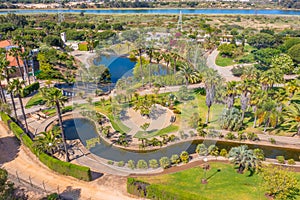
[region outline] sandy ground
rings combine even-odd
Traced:
[[[17,170],[20,179],[28,180],[30,175],[33,185],[42,186],[43,180],[47,191],[55,192],[59,189],[60,193],[64,191],[69,191],[69,195],[71,195],[73,199],[118,200],[123,200],[136,199],[129,196],[126,192],[126,177],[121,177],[105,174],[91,182],[81,181],[71,177],[60,175],[49,169],[37,160],[37,159],[28,149],[23,146],[20,146],[19,143],[9,132],[2,121],[0,124],[0,150],[1,154],[0,161],[0,165],[7,170],[11,174],[15,175]]]

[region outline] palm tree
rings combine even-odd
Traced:
[[[237,172],[241,174],[245,171],[243,170],[248,170],[252,173],[260,166],[260,162],[259,160],[254,154],[253,150],[248,149],[248,146],[246,145],[240,145],[242,146],[234,147],[229,151],[228,157],[231,162],[235,164],[238,168]]]
[[[258,120],[259,124],[263,124],[261,123],[265,122],[264,133],[266,133],[266,128],[270,126],[270,123],[274,128],[276,125],[276,120],[279,114],[277,110],[276,109],[276,103],[275,101],[271,99],[266,99],[268,100],[264,101],[261,107],[258,111]]]
[[[297,91],[298,93],[300,86],[298,82],[296,81],[298,80],[292,80],[290,81],[286,84],[286,90],[288,91],[289,97],[290,100],[289,100],[288,104],[290,104],[292,98],[293,98]]]
[[[53,155],[56,151],[60,149],[60,145],[62,142],[62,140],[60,136],[60,132],[58,130],[57,132],[58,128],[57,130],[51,130],[46,132],[42,132],[41,135],[37,136],[34,141],[34,148],[38,150],[38,151],[45,152],[48,154]]]
[[[23,80],[24,81],[25,81],[24,77],[24,73],[22,72],[20,64],[19,57],[21,53],[21,49],[16,47],[14,47],[9,51],[9,55],[15,57],[15,58],[17,62],[18,68],[21,76]]]
[[[235,97],[237,94],[237,90],[236,85],[237,87],[237,82],[235,81],[229,81],[228,83],[227,81],[226,87],[226,91],[227,103],[227,107],[228,109],[232,108],[232,107],[234,104]]]
[[[210,68],[208,68],[208,69],[204,71],[204,79],[206,94],[206,104],[208,108],[206,120],[206,124],[208,124],[209,123],[210,109],[214,101],[215,96],[216,92],[216,88],[219,83],[220,85],[222,79],[218,73],[214,70]]]
[[[56,88],[41,88],[40,91],[48,107],[53,107],[55,105],[58,118],[61,131],[61,135],[64,147],[65,154],[65,158],[67,162],[69,162],[69,158],[67,148],[62,121],[61,111],[61,107],[68,101],[68,98],[65,96],[63,96],[62,91]]]
[[[25,124],[25,130],[27,134],[29,133],[28,128],[27,120],[26,115],[24,110],[24,106],[22,100],[21,94],[23,89],[23,84],[24,86],[25,81],[21,81],[18,79],[13,79],[10,83],[9,81],[8,87],[8,91],[13,93],[13,95],[17,96],[19,100],[20,106],[24,120]]]
[[[297,129],[297,131],[296,135],[300,136],[300,105],[296,103],[292,103],[291,105],[284,108],[283,117],[284,115],[284,124],[290,127],[290,130]]]
[[[249,101],[251,94],[251,93],[253,86],[252,82],[247,80],[244,80],[239,84],[237,88],[238,88],[238,92],[240,95],[240,101],[242,113],[241,121],[243,122],[246,110],[248,106]]]
[[[23,62],[26,75],[28,80],[28,84],[31,84],[30,79],[29,72],[29,68],[27,62],[27,61],[29,58],[29,52],[27,51],[22,52],[20,54],[21,59],[22,57]]]
[[[284,81],[283,74],[281,70],[276,68],[272,68],[268,70],[263,72],[260,77],[259,80],[262,86],[263,91],[264,90],[268,90],[268,89],[273,87],[274,84],[279,83],[283,83]]]
[[[4,57],[1,57],[0,60],[1,58],[0,63],[0,85],[1,99],[5,104],[6,102],[6,100],[4,90],[2,86],[2,85],[1,81],[5,79],[6,75],[5,77],[5,72],[6,68],[9,63]]]
[[[199,77],[199,73],[187,64],[183,64],[179,69],[178,73],[177,71],[177,76],[183,78],[184,78],[186,85],[187,88],[189,84],[190,83],[195,83],[199,81],[200,79],[201,81],[201,77]]]
[[[250,99],[249,103],[252,108],[252,110],[254,114],[254,119],[253,128],[255,128],[256,127],[257,117],[258,112],[257,114],[258,107],[267,97],[267,93],[265,91],[257,89],[251,96]]]
[[[8,68],[9,62],[9,60],[8,62],[4,56],[0,58],[0,72],[2,77],[6,79],[7,85],[10,81],[10,74],[14,73],[15,72],[15,68],[9,67]],[[15,119],[17,119],[16,107],[15,104],[13,96],[13,94],[12,90],[9,92],[9,90],[7,91],[10,93],[10,95],[12,102],[13,109],[14,111]],[[2,90],[2,87],[1,88]]]
[[[169,53],[163,53],[162,56],[164,60],[165,64],[166,62],[166,68],[169,75],[169,65],[171,61],[171,57]]]
[[[243,72],[241,78],[243,80],[256,80],[258,77],[258,73],[259,73],[257,69],[253,66],[248,66],[250,67],[245,67],[243,70]]]
[[[11,114],[11,110],[9,105],[7,103],[1,102],[0,103],[0,112],[3,112],[8,114],[9,116]]]

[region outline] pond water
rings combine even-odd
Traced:
[[[194,153],[196,148],[197,144],[202,143],[204,140],[199,140],[192,142],[184,142],[174,145],[173,145],[153,151],[143,152],[142,151],[136,152],[124,150],[113,146],[101,140],[101,143],[90,149],[90,152],[98,156],[109,160],[118,161],[127,161],[131,159],[135,161],[142,159],[148,161],[151,159],[159,159],[164,156],[170,157],[174,154],[179,154],[183,151],[186,151],[190,153]],[[86,141],[99,136],[95,128],[95,123],[87,119],[79,118],[75,118],[63,122],[65,129],[66,138],[71,140],[74,139],[80,139],[82,143],[86,146]],[[299,160],[300,153],[300,149],[294,149],[275,147],[255,145],[247,145],[251,148],[260,148],[264,151],[266,158],[275,158],[279,155],[284,155],[286,159],[292,158],[295,160]],[[219,149],[224,148],[228,150],[232,147],[241,145],[234,142],[226,142],[222,141],[216,143]],[[213,141],[205,141],[203,142],[207,145],[213,144]]]
[[[103,65],[109,69],[111,76],[111,82],[113,83],[117,83],[118,80],[124,75],[132,75],[132,70],[134,67],[136,63],[137,62],[132,62],[129,58],[125,57],[111,56],[106,55],[102,55],[94,59],[94,63],[96,66]]]
[[[65,13],[79,13],[83,12],[89,14],[179,14],[180,10],[184,14],[232,14],[253,15],[300,15],[300,10],[281,10],[275,9],[271,10],[271,9],[266,10],[246,9],[87,9],[89,10],[79,9],[74,10],[70,9],[69,10],[49,9],[39,9],[29,10],[23,9],[21,10],[4,10],[0,11],[0,14],[6,14],[12,12],[19,14],[25,14],[48,13],[56,13],[60,12]]]

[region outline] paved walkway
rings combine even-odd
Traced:
[[[230,81],[239,81],[241,80],[240,77],[237,77],[232,74],[231,70],[234,66],[238,66],[236,65],[224,67],[218,66],[215,62],[217,57],[219,53],[219,52],[216,48],[212,53],[208,55],[207,60],[207,66],[214,69],[218,71],[218,73],[224,77],[227,82]],[[238,64],[241,66],[248,66],[253,64]]]

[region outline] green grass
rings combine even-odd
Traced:
[[[192,194],[193,199],[204,199],[213,200],[217,199],[236,200],[251,200],[266,199],[264,190],[262,186],[262,178],[258,175],[249,176],[249,172],[245,172],[244,174],[238,174],[232,165],[228,164],[213,162],[209,162],[211,168],[207,172],[208,184],[201,184],[201,180],[204,176],[204,170],[200,167],[196,167],[183,171],[171,174],[157,176],[143,177],[139,177],[138,179],[149,183],[152,185],[156,185],[159,189],[167,193],[171,193],[175,196],[181,194]],[[295,174],[300,181],[300,173],[295,173]],[[218,169],[221,169],[221,172],[217,172]],[[297,199],[300,200],[299,196]],[[185,198],[188,200],[189,198]]]
[[[226,66],[230,66],[235,64],[237,63],[233,62],[233,58],[226,57],[222,57],[219,53],[216,59],[216,65],[224,67]]]
[[[46,109],[42,111],[44,113],[49,116],[53,116],[56,115],[56,109],[54,108],[50,108],[52,109]],[[73,110],[73,106],[69,105],[71,106],[66,106],[62,109],[62,113],[64,113],[69,112]]]
[[[139,131],[133,136],[136,138],[151,138],[157,136],[163,135],[168,133],[175,132],[179,130],[179,127],[174,125],[170,125],[160,130],[156,131]]]
[[[44,104],[44,101],[42,97],[41,93],[38,93],[33,96],[31,98],[27,103],[25,106],[26,109],[27,107],[27,109],[32,107],[36,105],[39,105]]]
[[[113,117],[113,115],[108,115],[109,118],[113,128],[117,131],[121,133],[128,133],[131,129],[124,124],[123,124],[119,118]]]

